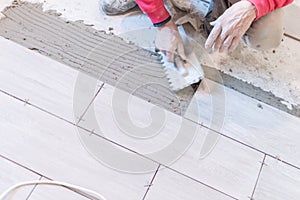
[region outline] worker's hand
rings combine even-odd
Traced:
[[[173,20],[171,20],[166,24],[160,27],[158,27],[158,31],[156,37],[155,44],[156,48],[162,52],[167,58],[168,62],[174,62],[174,55],[177,54],[182,60],[186,60],[186,56],[184,51],[184,47],[182,39],[180,35],[177,27]]]
[[[212,48],[212,52],[218,51],[222,52],[227,51],[232,52],[237,46],[241,38],[246,32],[249,28],[256,17],[256,7],[250,2],[246,0],[242,0],[232,5],[230,8],[229,8],[216,20],[210,23],[214,26],[205,44],[205,48]]]

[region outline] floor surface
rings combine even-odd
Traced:
[[[183,116],[154,105],[142,99],[95,79],[72,68],[26,48],[4,38],[0,37],[0,143],[0,192],[18,182],[33,180],[52,180],[68,182],[89,188],[102,194],[109,200],[133,200],[182,199],[191,200],[200,199],[283,200],[287,199],[298,200],[300,196],[300,148],[299,144],[300,134],[300,119],[207,79],[202,82]],[[27,188],[17,193],[14,199],[86,199],[88,198],[72,191],[54,187],[37,186]]]

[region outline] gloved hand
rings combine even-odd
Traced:
[[[171,20],[166,24],[160,27],[158,27],[158,31],[156,37],[155,44],[156,48],[160,50],[167,58],[168,62],[173,62],[174,64],[174,57],[177,53],[182,60],[186,60],[186,56],[184,51],[184,47],[182,39],[180,35],[177,27],[173,20]]]
[[[214,26],[205,44],[205,48],[212,48],[212,52],[218,51],[222,52],[227,51],[232,52],[237,46],[241,38],[246,32],[249,28],[256,17],[256,7],[250,2],[246,0],[242,0],[232,5],[230,8],[229,8],[216,20],[210,23]]]

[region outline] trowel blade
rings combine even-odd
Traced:
[[[179,30],[184,42],[185,52],[189,52],[186,56],[188,57],[187,58],[186,62],[182,61],[179,57],[175,58],[175,63],[173,62],[168,62],[168,58],[162,53],[160,53],[162,59],[163,67],[165,71],[170,87],[170,89],[176,92],[185,88],[193,84],[198,82],[204,78],[204,72],[199,61],[198,60],[196,54],[192,51],[190,50],[193,48],[185,33],[184,29],[180,25]]]
[[[163,67],[165,71],[171,90],[175,91],[175,92],[183,89],[193,84],[198,82],[204,78],[204,73],[200,63],[198,61],[195,54],[191,54],[187,56],[187,62],[182,64],[175,64],[171,62],[166,61],[166,57],[162,54],[163,60]]]

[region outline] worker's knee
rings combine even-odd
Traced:
[[[114,1],[110,0],[102,0],[101,4],[102,3],[101,7],[102,5],[102,10],[103,10],[105,14],[110,15],[116,15],[120,13],[120,9],[118,9],[115,5]]]
[[[274,48],[277,48],[280,44],[282,40],[283,36],[283,33],[279,32],[275,33],[272,33],[272,36],[267,37],[269,38],[263,37],[253,37],[246,35],[243,37],[244,41],[247,45],[248,47],[259,50],[266,50]]]
[[[283,38],[283,9],[279,9],[272,12],[261,18],[252,24],[251,26],[244,36],[244,40],[247,45],[252,48],[260,50],[265,50],[275,48],[279,46]]]
[[[101,1],[102,10],[108,15],[117,15],[122,14],[126,12],[131,9],[137,5],[135,1],[136,0],[101,0],[100,3]]]

